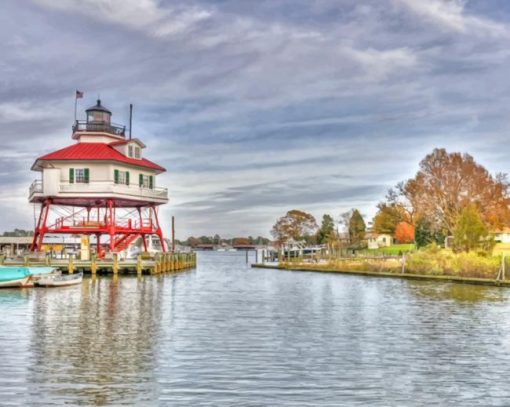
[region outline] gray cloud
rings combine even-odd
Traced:
[[[13,194],[0,202],[0,211],[14,215],[0,217],[0,229],[32,224],[33,210],[26,202],[26,192],[33,177],[29,169],[36,156],[70,144],[74,89],[84,90],[86,98],[80,101],[80,109],[92,104],[98,93],[113,111],[115,122],[126,122],[129,102],[135,103],[135,134],[148,143],[148,155],[169,169],[159,182],[168,186],[173,200],[163,211],[165,217],[177,214],[179,236],[210,233],[267,235],[274,218],[297,206],[319,217],[326,211],[335,215],[354,206],[371,216],[386,187],[415,173],[419,160],[435,145],[469,152],[492,171],[506,171],[510,84],[507,78],[510,55],[508,49],[510,8],[506,1],[414,0],[368,0],[248,2],[229,0],[158,1],[154,0],[36,0],[24,2],[5,0],[0,17],[0,138],[3,148],[0,164],[1,184]]]

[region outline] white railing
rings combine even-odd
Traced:
[[[29,196],[31,197],[36,193],[42,193],[43,191],[43,187],[42,180],[34,180],[29,189]]]
[[[117,184],[112,181],[94,181],[96,182],[82,183],[60,183],[59,188],[59,195],[61,194],[65,196],[72,193],[85,194],[115,194],[128,195],[137,198],[145,198],[163,200],[168,200],[168,190],[165,188],[151,188],[141,187],[138,185],[133,185]],[[30,186],[30,198],[36,193],[44,193],[42,181],[37,180]]]

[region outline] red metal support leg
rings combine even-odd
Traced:
[[[158,213],[155,208],[152,208],[153,210],[155,221],[157,229],[156,228],[156,233],[160,240],[162,252],[166,252],[166,246],[163,235],[160,225],[158,217]]]
[[[33,238],[30,250],[35,251],[37,246],[37,242],[38,240],[41,223],[45,209],[46,202],[43,202],[41,205],[40,211],[37,223],[35,229]]]
[[[108,215],[109,213],[108,225],[110,240],[109,244],[110,250],[110,252],[113,252],[115,247],[115,240],[114,242],[115,236],[115,227],[113,219],[113,204],[112,200],[108,200]]]
[[[51,204],[51,200],[46,200],[43,205],[41,209],[41,214],[38,227],[34,236],[32,251],[36,250],[40,252],[44,236],[47,230],[47,222],[49,210]],[[34,246],[35,243],[35,248]]]

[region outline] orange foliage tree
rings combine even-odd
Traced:
[[[395,231],[395,236],[396,240],[400,243],[412,243],[414,240],[415,234],[415,230],[414,226],[406,222],[401,222],[397,224]]]
[[[272,229],[271,234],[275,239],[277,244],[281,245],[286,243],[290,240],[305,240],[306,238],[316,234],[318,227],[315,218],[311,214],[295,209],[290,211],[284,216],[278,219]]]
[[[241,237],[233,239],[233,244],[236,245],[249,245],[251,244],[250,239]]]
[[[435,230],[439,230],[446,235],[451,235],[462,211],[468,206],[473,206],[479,211],[482,221],[492,229],[497,229],[509,224],[510,220],[510,208],[509,185],[505,174],[491,175],[484,167],[477,163],[470,154],[449,153],[444,149],[435,149],[420,162],[420,168],[415,177],[397,185],[397,191],[390,190],[388,202],[392,204],[400,204],[405,210],[411,223],[423,218],[431,223]]]

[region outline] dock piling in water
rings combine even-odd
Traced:
[[[73,255],[69,256],[68,267],[68,272],[69,274],[73,274],[74,273],[74,269],[73,256],[71,256]]]

